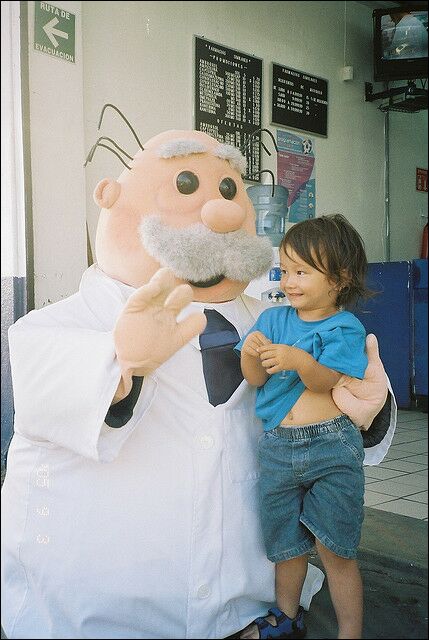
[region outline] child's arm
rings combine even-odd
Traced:
[[[247,336],[243,344],[241,351],[241,369],[244,377],[249,384],[256,386],[261,386],[265,383],[269,376],[261,362],[259,350],[260,346],[272,344],[265,335],[258,331],[254,331]]]
[[[330,391],[340,379],[342,374],[335,371],[317,362],[310,354],[303,350],[296,347],[279,344],[266,344],[259,347],[259,351],[261,360],[261,364],[267,374],[271,374],[279,372],[283,370],[295,370],[306,387],[310,390],[317,393],[321,393]]]

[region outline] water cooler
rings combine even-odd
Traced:
[[[247,188],[247,193],[254,207],[256,216],[256,227],[257,235],[268,237],[273,247],[273,261],[272,268],[265,274],[259,278],[252,281],[248,286],[245,293],[272,304],[283,304],[288,303],[279,287],[281,276],[279,261],[279,246],[286,230],[293,224],[288,222],[288,203],[289,191],[286,187],[279,185],[269,185],[259,184]]]

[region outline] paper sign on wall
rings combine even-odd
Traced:
[[[288,216],[288,222],[297,222],[309,218],[314,218],[316,214],[315,154],[315,140],[307,136],[301,136],[287,131],[277,130],[277,143],[279,151],[277,155],[277,184],[287,187],[289,191],[288,206],[289,211]]]
[[[416,190],[419,191],[426,192],[428,191],[427,176],[427,169],[421,168],[416,168]]]

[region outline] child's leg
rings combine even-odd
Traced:
[[[301,594],[308,567],[308,556],[307,554],[288,560],[283,561],[276,564],[276,599],[278,608],[282,610],[288,617],[293,618],[297,615]]]
[[[306,553],[305,555],[278,563],[276,566],[276,601],[277,607],[286,614],[289,618],[294,619],[298,612],[300,598],[308,567],[308,558]],[[261,638],[256,623],[252,623],[242,631],[239,638],[249,640]],[[267,615],[266,619],[271,625],[276,626],[276,619],[274,615]],[[288,626],[291,624],[289,620]]]
[[[363,604],[363,592],[361,576],[357,561],[338,556],[321,544],[319,540],[316,540],[316,546],[326,572],[330,594],[337,618],[338,626],[338,638],[347,639],[360,639],[362,632]]]

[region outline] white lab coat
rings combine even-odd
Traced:
[[[10,345],[15,404],[15,433],[10,448],[2,501],[3,517],[3,627],[8,638],[222,638],[236,632],[265,611],[274,600],[274,566],[266,559],[258,521],[256,445],[262,429],[254,414],[254,391],[244,380],[226,404],[213,407],[207,400],[197,337],[145,379],[132,419],[123,427],[115,430],[103,423],[121,375],[115,356],[112,328],[132,288],[110,279],[93,265],[84,275],[78,294],[21,318],[10,330]],[[235,325],[241,337],[262,310],[257,300],[242,296],[233,302],[212,305]],[[322,586],[323,574],[314,566],[309,567],[301,604],[308,608],[312,595]],[[204,307],[195,302],[184,313]]]

